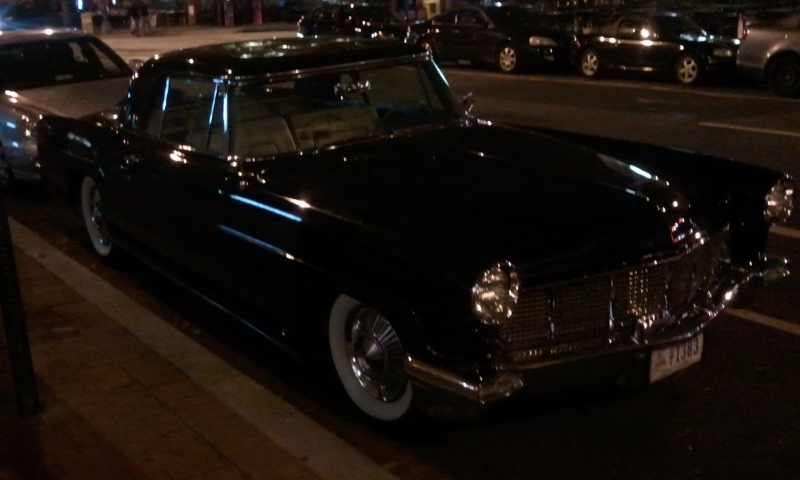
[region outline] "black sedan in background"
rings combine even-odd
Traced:
[[[514,5],[485,7],[467,6],[454,9],[433,18],[418,41],[434,54],[438,60],[449,60],[494,63],[500,71],[508,73],[515,72],[524,66],[540,67],[549,66],[564,68],[569,67],[572,58],[577,51],[575,37],[572,33],[543,26],[540,16],[532,8]]]
[[[415,23],[406,21],[396,13],[387,8],[373,5],[359,4],[323,4],[302,17],[298,23],[298,36],[332,34],[371,38],[376,37],[406,39],[411,32],[411,28]]]
[[[586,77],[595,77],[607,70],[623,70],[649,72],[671,72],[677,82],[687,85],[697,84],[709,72],[734,73],[737,44],[736,40],[713,37],[692,21],[676,13],[656,13],[648,15],[625,15],[581,38],[580,70]]]

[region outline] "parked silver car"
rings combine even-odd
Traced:
[[[123,98],[133,72],[123,59],[96,37],[79,31],[43,29],[34,30],[0,31],[0,168],[0,178],[4,182],[38,180],[38,169],[36,159],[36,124],[43,114],[55,114],[72,117],[80,117],[113,107]]]
[[[786,96],[800,96],[800,13],[794,13],[776,21],[755,23],[748,25],[737,55],[737,68],[744,74],[765,80],[770,87],[777,95]]]

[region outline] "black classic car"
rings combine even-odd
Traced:
[[[795,182],[783,173],[719,158],[602,138],[498,125],[471,117],[425,49],[393,40],[327,37],[223,44],[165,53],[141,66],[119,110],[87,120],[47,117],[41,122],[38,139],[44,181],[79,208],[95,252],[108,258],[122,247],[268,338],[299,355],[331,362],[349,398],[367,415],[386,421],[402,418],[414,403],[428,413],[457,417],[509,396],[602,381],[655,382],[702,359],[705,329],[748,282],[785,275],[786,261],[766,257],[765,245],[771,224],[784,220],[792,211]]]
[[[385,7],[367,4],[334,4],[320,5],[301,18],[298,23],[298,36],[331,34],[340,35],[349,35],[368,38],[377,37],[386,38],[407,39],[411,34],[413,26],[421,22],[408,22],[393,11]]]
[[[569,32],[545,26],[542,17],[530,7],[518,5],[481,7],[475,6],[458,7],[433,18],[426,25],[427,31],[421,33],[418,42],[430,50],[438,60],[461,60],[494,64],[500,71],[508,73],[514,72],[524,66],[568,68],[577,54],[577,46],[575,35]]]
[[[654,13],[647,15],[625,15],[581,37],[581,47],[579,65],[581,73],[588,77],[595,77],[607,70],[623,70],[647,72],[671,72],[677,82],[687,85],[698,84],[707,73],[735,73],[735,67],[737,44],[736,40],[713,37],[689,19],[676,13]]]

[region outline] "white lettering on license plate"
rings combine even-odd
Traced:
[[[703,349],[703,334],[701,333],[695,337],[683,342],[663,348],[651,351],[650,376],[650,383],[655,382],[700,361]]]

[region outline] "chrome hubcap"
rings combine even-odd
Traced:
[[[504,47],[501,51],[499,55],[499,62],[501,67],[504,71],[508,71],[513,70],[516,64],[516,53],[513,49],[509,47]]]
[[[358,309],[349,321],[347,327],[347,349],[351,367],[359,383],[372,397],[385,402],[389,402],[399,399],[405,391],[407,380],[404,366],[405,358],[404,351],[396,332],[388,321],[376,311],[370,308],[363,307]]]
[[[585,74],[590,75],[594,74],[597,70],[598,66],[598,59],[596,55],[592,54],[588,54],[583,57],[582,67]]]
[[[698,65],[693,59],[687,58],[682,61],[679,67],[678,72],[678,76],[679,80],[683,83],[689,83],[693,81],[697,76],[698,72]]]
[[[100,244],[105,246],[110,245],[110,237],[108,234],[106,225],[102,214],[100,193],[96,187],[92,189],[90,196],[91,198],[90,213],[90,217],[92,225],[97,235],[97,240]]]

